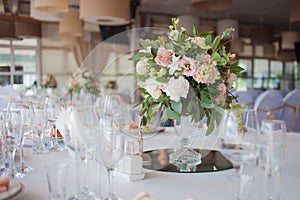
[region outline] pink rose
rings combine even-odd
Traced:
[[[159,65],[164,66],[162,67],[167,67],[172,61],[172,56],[174,53],[174,51],[172,50],[167,50],[162,46],[160,46],[158,50],[157,55],[155,58],[155,62]]]
[[[183,68],[183,70],[182,74],[186,76],[193,76],[197,74],[197,71],[200,66],[199,62],[198,61],[191,58],[185,56],[181,60],[180,58],[179,65],[179,66]]]
[[[157,99],[161,96],[162,92],[160,89],[156,88],[157,89],[154,89],[152,93],[152,97],[155,99]]]

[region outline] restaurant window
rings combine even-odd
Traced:
[[[39,59],[40,52],[39,51],[40,47],[39,46],[39,39],[33,38],[25,38],[21,40],[0,40],[0,82],[1,86],[12,84],[16,87],[24,86],[29,87],[33,85],[33,83],[39,79],[39,74],[40,70]]]

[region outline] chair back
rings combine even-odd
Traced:
[[[300,132],[300,89],[295,89],[287,94],[284,98],[283,100],[284,104],[285,107],[284,107],[282,115],[282,119],[286,122],[287,130],[287,131]]]
[[[257,116],[259,121],[263,120],[264,119],[281,119],[283,107],[283,98],[280,92],[275,90],[268,90],[259,95],[256,100],[254,104],[254,108],[257,112]]]
[[[244,91],[237,91],[236,94],[238,103],[242,105],[244,105],[248,106],[249,109],[252,109],[254,104],[254,99],[248,92]]]

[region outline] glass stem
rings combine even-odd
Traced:
[[[16,172],[14,159],[15,157],[16,148],[13,149],[8,152],[10,153],[9,156],[10,157],[9,160],[10,176],[11,177],[13,177],[15,173]]]
[[[243,187],[244,183],[243,185],[242,175],[242,171],[243,165],[238,165],[234,166],[236,174],[238,180],[237,189],[237,200],[242,200],[243,198],[243,192],[244,188]]]
[[[109,191],[108,195],[108,199],[111,200],[115,199],[114,189],[113,184],[113,175],[114,169],[112,168],[107,168],[108,182]]]

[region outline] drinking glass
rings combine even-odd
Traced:
[[[286,125],[285,121],[279,120],[262,120],[261,125],[261,133],[259,142],[260,148],[260,165],[263,170],[264,174],[264,188],[266,191],[266,199],[279,199],[280,194],[279,189],[279,178],[281,169],[281,165],[283,161],[285,156],[286,146],[286,136],[287,138],[286,129]]]
[[[22,112],[19,110],[12,110],[12,108],[9,112],[7,111],[5,119],[6,129],[6,144],[9,156],[9,160],[10,176],[13,178],[17,179],[24,178],[26,174],[17,171],[15,164],[15,155],[17,147],[19,146],[21,142],[22,132]]]
[[[113,94],[107,94],[105,98],[104,105],[104,115],[108,117],[113,117],[115,118],[120,116],[122,112],[120,100],[120,96],[117,94],[111,93]]]
[[[66,192],[68,169],[68,164],[66,163],[52,163],[54,164],[49,164],[45,166],[45,167],[47,178],[49,193],[49,200],[66,200]]]
[[[233,166],[235,169],[235,176],[229,178],[235,180],[233,181],[238,181],[237,199],[244,199],[243,187],[247,184],[244,182],[250,180],[246,178],[241,173],[243,166],[246,161],[253,160],[257,158],[258,153],[256,144],[259,131],[256,113],[254,110],[236,109],[231,110],[226,110],[224,116],[221,129],[222,131],[220,137],[220,148],[221,152],[227,159],[231,161]]]
[[[114,190],[113,177],[113,173],[114,169],[118,164],[124,155],[125,149],[125,138],[122,132],[115,127],[113,123],[113,119],[111,118],[105,118],[105,117],[100,120],[101,137],[100,154],[98,154],[103,165],[106,167],[108,176],[109,191],[108,196],[106,199],[112,200],[119,199],[115,194]]]
[[[53,98],[48,98],[46,102],[47,104],[48,123],[51,128],[51,132],[50,136],[51,138],[54,137],[54,141],[52,147],[51,146],[51,151],[58,152],[63,151],[65,150],[64,146],[61,146],[58,142],[58,130],[56,125],[56,121],[61,109],[59,105],[61,101],[62,100],[56,97],[51,97]]]
[[[33,172],[35,169],[30,166],[27,165],[25,161],[24,152],[24,145],[26,138],[27,137],[31,134],[33,134],[33,132],[35,124],[35,116],[33,108],[32,102],[28,101],[16,100],[15,101],[11,101],[8,106],[8,111],[13,110],[20,110],[22,113],[22,122],[21,127],[22,125],[22,130],[20,150],[20,166],[18,169],[20,172],[25,173]]]
[[[48,120],[47,109],[47,105],[45,104],[37,104],[39,105],[34,105],[34,110],[36,118],[36,125],[35,129],[38,135],[39,139],[37,147],[36,146],[33,150],[33,153],[38,154],[44,154],[49,152],[49,149],[46,148],[46,146],[44,138],[44,132],[47,126]]]

